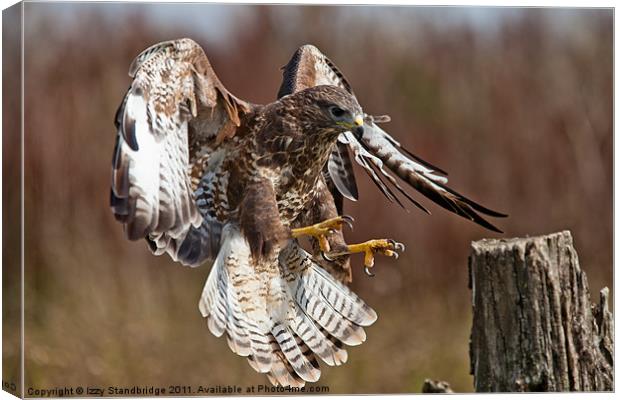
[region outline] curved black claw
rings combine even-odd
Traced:
[[[348,215],[342,215],[341,217],[343,222],[348,225],[351,230],[353,230],[353,225],[354,219],[352,216]]]
[[[329,262],[333,262],[336,261],[336,260],[329,257],[326,252],[321,251],[321,255],[323,259]]]
[[[372,277],[373,277],[376,275],[370,271],[369,267],[365,266],[364,268],[364,272],[365,272],[367,276]]]
[[[397,242],[392,239],[388,239],[388,243],[392,246],[395,251],[398,251],[402,252],[406,249],[405,248],[404,244]],[[396,258],[398,258],[398,255],[396,255]]]

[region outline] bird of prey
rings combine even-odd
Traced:
[[[365,170],[387,198],[402,204],[396,192],[426,211],[400,184],[397,177],[437,204],[484,227],[499,231],[480,215],[505,216],[481,206],[447,187],[444,172],[410,153],[376,124],[388,119],[365,114],[346,79],[334,64],[313,45],[301,46],[283,69],[283,81],[276,101],[266,105],[251,104],[232,95],[218,79],[203,49],[189,38],[159,43],[141,52],[130,66],[131,84],[114,118],[117,130],[112,169],[111,208],[129,240],[145,239],[154,255],[168,254],[174,261],[193,267],[212,261],[211,270],[199,301],[199,308],[214,336],[225,336],[232,352],[245,357],[256,371],[266,374],[272,385],[299,386],[320,379],[320,360],[333,367],[347,361],[346,345],[359,345],[367,339],[363,328],[374,323],[378,315],[346,285],[351,279],[350,254],[363,252],[366,271],[373,266],[375,253],[395,256],[405,248],[394,240],[378,239],[351,245],[345,242],[340,228],[353,220],[342,213],[344,197],[355,201],[358,195],[350,155]],[[309,236],[312,249],[304,250],[298,238]]]

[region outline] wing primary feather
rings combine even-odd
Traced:
[[[396,182],[395,186],[399,192],[403,195],[417,207],[426,214],[431,215],[431,212],[420,203],[416,200],[408,193],[397,183]]]
[[[365,160],[364,160],[362,165],[363,169],[368,175],[371,179],[374,184],[378,187],[383,195],[391,202],[396,202],[404,208],[398,199],[394,196],[392,191],[388,188],[378,176],[372,168],[367,164]]]
[[[376,175],[379,177],[377,172],[379,172],[387,178],[393,184],[396,189],[422,211],[430,215],[430,211],[427,209],[420,203],[416,200],[408,193],[398,183],[395,178],[382,168],[382,165],[378,165],[378,161],[370,158],[370,165],[374,170]],[[367,145],[362,141],[359,142],[366,151],[371,152]],[[401,202],[397,200],[398,204],[406,210],[407,210]],[[391,191],[390,192],[396,199],[396,195]],[[389,187],[382,182],[389,191]]]
[[[407,155],[422,165],[432,170],[433,173],[439,173],[447,177],[448,173],[436,166],[422,159],[411,152],[404,147],[383,130],[375,125],[373,125],[373,132],[378,132],[387,138]],[[507,215],[489,209],[471,200],[451,189],[440,180],[432,179],[433,183],[456,196],[465,203],[469,205],[474,209],[490,216],[497,217],[506,217]],[[372,148],[363,140],[359,141],[366,150],[372,154],[376,154],[376,150]],[[386,162],[386,165],[392,170],[398,174],[398,171],[390,163]],[[387,161],[381,157],[380,157],[383,161]],[[429,176],[424,178],[426,178],[430,180]]]
[[[138,151],[139,147],[136,139],[136,135],[135,126],[136,122],[135,119],[125,113],[123,120],[122,128],[121,132],[125,141],[133,151]]]
[[[132,150],[137,151],[139,149],[136,138],[135,127],[135,119],[127,116],[126,108],[128,100],[131,94],[132,86],[130,86],[117,110],[115,117],[114,123],[117,130]]]
[[[508,214],[498,212],[485,207],[473,201],[459,193],[450,188],[446,185],[439,182],[433,182],[443,189],[450,193],[451,193],[470,206],[474,209],[480,212],[493,217],[504,218],[508,217]]]
[[[378,118],[370,115],[370,120],[366,123],[374,129],[379,132],[386,138],[395,146],[402,150],[408,156],[420,164],[432,170],[436,173],[446,176],[448,176],[447,172],[433,164],[421,158],[410,151],[381,128],[377,126],[377,123],[389,122],[390,119],[389,116],[380,116],[383,117],[387,117],[387,121],[383,121],[376,119]]]
[[[327,169],[329,173],[329,176],[340,193],[345,197],[356,202],[359,196],[354,174],[349,157],[347,146],[342,143],[337,142],[331,153],[327,163]]]
[[[381,177],[381,176],[377,171],[378,167],[373,163],[371,161],[368,165],[370,169],[373,173],[373,177],[377,177],[376,178],[390,195],[396,202],[398,204],[404,209],[407,210],[407,209],[403,203],[402,203],[398,197],[390,187]],[[384,176],[386,175],[382,173]]]
[[[498,233],[504,233],[479,215],[465,202],[459,196],[447,191],[442,192],[432,186],[435,185],[442,190],[444,189],[435,182],[432,182],[419,175],[409,174],[406,178],[407,182],[426,197],[445,209],[470,220],[488,229]]]
[[[486,228],[499,233],[500,230],[482,217],[476,211],[490,216],[499,217],[505,216],[503,214],[490,210],[466,198],[445,185],[446,178],[436,175],[435,171],[424,165],[415,162],[403,156],[397,149],[401,148],[398,143],[391,140],[389,135],[374,124],[364,131],[363,137],[359,138],[349,135],[349,143],[354,145],[351,141],[355,140],[363,149],[362,155],[369,159],[370,165],[382,172],[399,191],[404,192],[395,181],[392,176],[382,169],[384,164],[400,178],[426,197],[447,210],[472,221]],[[411,200],[411,196],[406,197]]]
[[[399,144],[399,148],[407,155],[417,162],[432,170],[435,172],[448,177],[448,173],[442,169],[431,163],[417,156],[403,146]]]
[[[117,109],[114,119],[114,124],[118,131],[119,128],[120,129],[124,112],[125,105],[127,101],[127,97],[131,89],[131,85],[130,85],[122,99],[121,103]]]

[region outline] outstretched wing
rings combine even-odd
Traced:
[[[364,133],[360,138],[348,132],[341,135],[326,165],[324,174],[329,177],[328,186],[335,188],[333,192],[336,203],[341,203],[343,196],[353,200],[357,200],[357,189],[347,147],[352,151],[356,162],[361,165],[384,195],[404,207],[396,192],[404,196],[416,206],[428,213],[428,210],[417,201],[401,186],[394,175],[398,177],[440,206],[493,231],[502,232],[479,214],[495,217],[505,217],[505,215],[486,208],[465,197],[446,186],[447,180],[445,172],[420,158],[404,148],[377,124],[387,118],[376,118],[366,115]],[[353,94],[350,84],[336,66],[313,45],[304,45],[297,50],[290,61],[283,69],[283,81],[278,94],[279,97],[310,87],[320,85],[333,85],[341,87]]]
[[[210,237],[209,225],[195,201],[194,192],[200,179],[200,168],[193,168],[199,156],[204,156],[205,149],[234,134],[240,123],[240,116],[252,107],[231,95],[217,78],[202,48],[189,38],[158,43],[144,51],[131,64],[129,74],[133,80],[116,114],[117,137],[113,160],[111,192],[111,207],[116,219],[123,223],[127,237],[132,240],[146,238],[155,254],[168,252],[173,258],[194,266],[212,255],[203,249],[196,254],[195,248],[208,248],[191,244],[218,243]]]

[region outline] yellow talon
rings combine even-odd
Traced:
[[[310,236],[314,237],[318,240],[320,249],[324,253],[330,252],[330,245],[327,236],[337,230],[341,230],[343,224],[346,224],[352,227],[353,218],[349,216],[345,215],[329,219],[313,225],[305,227],[292,229],[291,232],[293,238],[298,238],[302,236]]]
[[[329,242],[326,236],[324,235],[320,235],[319,237],[318,235],[319,246],[321,250],[321,251],[326,252],[330,251],[330,247]]]
[[[368,268],[372,268],[374,265],[374,255],[372,251],[371,250],[367,250],[365,251],[364,260],[364,266]]]
[[[341,256],[347,254],[360,253],[364,253],[364,265],[366,274],[370,276],[375,276],[369,271],[374,265],[374,259],[375,253],[380,253],[390,257],[398,258],[398,254],[397,251],[404,251],[405,248],[403,244],[394,241],[390,239],[375,239],[363,243],[350,245],[347,246],[347,251],[338,253],[326,254],[328,260],[332,258]]]

